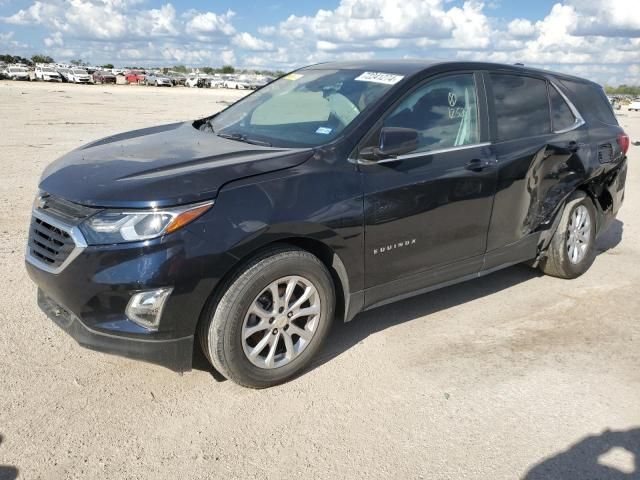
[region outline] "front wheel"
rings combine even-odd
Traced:
[[[546,257],[540,264],[542,271],[551,276],[568,279],[576,278],[586,272],[592,264],[595,258],[596,220],[596,214],[594,206],[590,198],[583,192],[579,191],[574,193],[569,199],[566,204],[556,232],[549,246]]]
[[[228,282],[219,300],[212,302],[201,322],[199,335],[203,351],[214,367],[223,375],[241,385],[253,388],[265,388],[284,382],[305,368],[320,348],[328,333],[334,315],[335,297],[333,282],[328,270],[318,258],[308,252],[293,247],[283,246],[266,251],[249,262],[246,267]]]

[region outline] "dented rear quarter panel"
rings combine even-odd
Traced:
[[[487,252],[513,244],[533,233],[547,231],[553,226],[556,215],[560,212],[568,196],[578,189],[586,191],[594,201],[598,215],[597,227],[600,232],[612,221],[624,198],[624,186],[626,175],[626,158],[617,142],[617,135],[623,131],[619,126],[592,121],[572,131],[497,143],[493,145],[497,161],[497,173],[496,192],[487,243]],[[613,153],[611,160],[601,164],[597,152],[600,145],[611,145]],[[574,152],[567,148],[573,142],[579,147]]]

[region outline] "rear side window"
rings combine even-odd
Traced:
[[[581,115],[588,121],[597,121],[608,124],[614,125],[618,125],[618,123],[610,103],[607,98],[602,88],[595,84],[578,82],[567,80],[562,80],[562,84],[569,90],[571,100],[576,106]]]
[[[498,141],[503,141],[551,133],[551,125],[547,92],[546,81],[526,76],[502,74],[491,74],[493,92],[497,126]]]
[[[556,132],[569,129],[575,125],[576,119],[567,103],[553,85],[549,85],[549,91],[553,130]]]

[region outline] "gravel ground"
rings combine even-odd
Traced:
[[[600,254],[589,273],[571,282],[543,276],[522,266],[364,313],[347,325],[336,325],[321,356],[305,374],[284,386],[256,392],[217,379],[204,368],[180,376],[162,368],[82,349],[37,309],[34,288],[22,264],[32,198],[43,166],[70,149],[102,136],[139,127],[204,116],[241,95],[232,91],[0,82],[0,146],[2,151],[0,202],[0,479],[45,479],[124,478],[318,478],[477,479],[636,478],[640,475],[640,284],[640,234],[639,147],[631,146],[626,202],[615,225],[599,241]],[[634,140],[640,140],[640,115],[623,113],[620,120]]]

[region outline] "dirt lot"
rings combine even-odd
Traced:
[[[124,130],[206,115],[240,95],[232,91],[0,82],[0,280],[0,479],[13,478],[16,470],[23,479],[214,478],[316,478],[487,479],[623,478],[622,473],[640,475],[640,266],[640,147],[631,146],[626,202],[615,226],[599,241],[599,255],[592,269],[578,280],[566,281],[542,276],[523,266],[361,314],[354,322],[334,328],[327,347],[308,372],[288,384],[265,391],[254,391],[216,380],[209,371],[199,370],[180,376],[165,369],[82,349],[37,309],[34,288],[22,264],[31,204],[42,167],[63,153],[90,140]],[[625,114],[619,118],[634,140],[640,140],[640,114]]]

